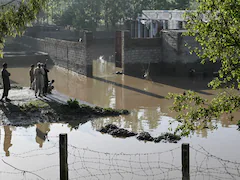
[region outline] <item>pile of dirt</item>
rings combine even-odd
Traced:
[[[106,126],[101,128],[100,130],[97,130],[103,133],[107,133],[113,136],[118,137],[126,138],[127,137],[136,136],[137,134],[138,133],[131,132],[127,130],[122,128],[118,128],[116,125],[110,124]]]
[[[173,143],[177,143],[180,139],[181,141],[181,137],[177,135],[170,133],[167,132],[160,135],[161,136],[155,137],[155,138],[150,135],[149,133],[145,132],[141,133],[140,133],[138,137],[137,138],[137,139],[147,141],[154,141],[156,143],[162,142],[167,143],[165,142]]]
[[[157,137],[153,137],[147,132],[142,132],[138,134],[127,130],[122,128],[120,128],[113,124],[109,124],[98,130],[98,131],[102,133],[106,133],[111,135],[115,137],[119,137],[124,138],[128,137],[137,136],[137,139],[141,141],[148,141],[157,143],[161,142],[166,143],[177,143],[180,139],[181,141],[181,137],[177,135],[170,133],[166,132]]]

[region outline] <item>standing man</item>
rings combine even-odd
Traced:
[[[44,95],[44,82],[45,74],[44,65],[45,64],[41,63],[41,69],[40,67],[41,73],[41,89],[42,87],[41,91],[42,93],[40,94]]]
[[[44,64],[44,69],[45,73],[44,76],[44,90],[43,91],[44,95],[46,95],[48,91],[48,85],[49,81],[48,76],[49,69],[48,71],[47,66],[48,65]]]
[[[33,88],[34,74],[34,66],[32,63],[30,70],[29,69],[30,83],[30,89],[35,89]]]
[[[42,85],[41,81],[42,81],[43,72],[42,72],[41,68],[41,64],[39,63],[38,62],[37,66],[34,71],[34,75],[35,81],[34,79],[35,83],[35,94],[36,98],[38,93],[38,96],[41,96],[43,88]]]
[[[10,74],[7,70],[7,63],[3,63],[2,75],[3,85],[3,92],[1,100],[2,101],[4,97],[6,101],[11,101],[11,100],[7,98],[9,90],[10,90],[10,80],[9,78]]]

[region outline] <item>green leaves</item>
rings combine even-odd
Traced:
[[[27,1],[23,1],[16,5],[14,5],[10,3],[8,5],[2,6],[2,9],[0,13],[0,30],[1,34],[0,39],[0,56],[3,57],[3,56],[2,52],[4,47],[5,37],[9,36],[16,37],[16,35],[22,35],[27,25],[28,24],[32,22],[36,17],[36,16],[39,12],[46,2],[48,0],[25,0]]]
[[[218,71],[219,77],[213,79],[208,85],[210,87],[214,89],[225,88],[225,92],[219,94],[209,102],[203,99],[193,92],[188,92],[184,95],[178,94],[169,94],[168,98],[174,100],[174,104],[170,109],[178,113],[177,118],[179,125],[175,131],[181,131],[182,135],[188,135],[192,132],[206,128],[212,129],[217,128],[217,124],[213,125],[213,120],[219,119],[221,115],[226,113],[229,114],[229,120],[233,119],[232,113],[240,110],[240,97],[238,92],[234,94],[226,92],[226,88],[240,88],[240,29],[240,0],[198,0],[199,5],[195,12],[190,12],[186,14],[187,19],[188,19],[186,27],[188,31],[184,35],[194,36],[196,41],[201,45],[201,48],[192,48],[192,50],[201,58],[203,62],[209,61],[214,63],[218,62],[222,65]]]
[[[225,92],[220,93],[214,98],[210,101],[202,98],[193,91],[188,91],[183,94],[177,94],[169,93],[167,98],[173,100],[173,105],[170,109],[173,111],[177,112],[176,118],[179,123],[178,127],[175,129],[175,133],[179,132],[183,136],[188,136],[191,132],[193,133],[197,130],[201,130],[206,128],[213,129],[217,128],[217,126],[213,124],[212,120],[219,119],[222,114],[225,113],[229,114],[229,119],[232,120],[233,118],[232,113],[240,110],[240,97],[237,92],[237,94],[232,94]]]
[[[200,49],[193,49],[198,56],[205,61],[218,62],[222,64],[219,74],[220,81],[213,81],[210,85],[214,88],[222,87],[223,86],[227,87],[231,87],[233,82],[239,82],[240,75],[239,72],[240,63],[239,59],[240,55],[240,34],[239,30],[240,26],[240,8],[235,8],[240,6],[240,1],[230,0],[225,0],[221,1],[215,0],[199,0],[199,6],[195,13],[187,13],[188,21],[187,26],[188,32],[185,33],[186,35],[195,36],[196,41],[203,47]],[[205,22],[201,17],[203,13],[207,22]]]
[[[155,10],[170,9],[185,9],[190,6],[189,0],[160,0],[162,1],[156,0],[70,0],[61,14],[55,4],[64,0],[53,1],[55,0],[50,0],[48,10],[49,14],[54,17],[54,22],[59,25],[70,25],[77,29],[81,29],[96,30],[97,27],[104,24],[107,28],[112,27],[114,28],[117,24],[126,20],[133,19],[135,20],[142,11],[143,10],[150,10],[157,9]]]
[[[65,8],[61,10],[63,11],[59,14],[59,9],[57,12],[57,7],[54,7],[54,0],[51,0],[50,3],[52,7],[51,13],[55,12],[52,15],[54,19],[54,22],[58,25],[64,26],[69,25],[76,28],[77,29],[81,29],[96,30],[97,25],[100,19],[101,10],[100,9],[100,0],[90,0],[92,1],[86,0],[78,0],[80,1],[75,0],[69,1],[67,5],[65,2]]]

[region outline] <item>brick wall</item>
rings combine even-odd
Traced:
[[[54,26],[34,26],[27,28],[27,29],[25,33],[26,36],[28,36],[36,38],[52,38],[56,39],[72,41],[77,42],[79,39],[84,37],[84,32],[81,31],[64,29],[64,27]],[[95,31],[97,32],[93,32],[92,35],[94,38],[95,39],[100,39],[105,40],[114,39],[115,37],[115,32],[111,31]]]
[[[188,47],[185,47],[186,43],[193,47],[199,47],[199,44],[195,41],[193,37],[182,36],[182,31],[176,30],[172,30],[170,31],[162,31],[161,38],[145,39],[131,39],[129,32],[125,32],[121,35],[124,36],[123,41],[123,57],[124,73],[130,75],[139,76],[143,76],[148,70],[150,75],[181,75],[185,76],[188,75],[190,70],[194,69],[199,72],[203,72],[211,74],[211,72],[216,71],[219,67],[219,65],[209,63],[208,65],[204,65],[200,64],[199,58],[194,54],[190,54]]]
[[[125,43],[124,52],[125,52],[124,57],[124,63],[129,64],[138,62],[139,63],[147,63],[152,62],[152,63],[161,61],[162,56],[161,45],[161,41],[160,37],[159,39],[155,38],[157,39],[128,39],[127,43]]]
[[[89,77],[93,76],[92,68],[93,60],[97,60],[102,56],[105,60],[109,61],[113,61],[114,55],[114,39],[109,38],[105,39],[95,39],[93,33],[89,32],[85,32],[82,42],[77,42],[48,38],[40,39],[42,38],[35,38],[27,36],[20,37],[15,40],[15,43],[19,43],[23,46],[27,47],[33,51],[39,51],[47,53],[54,64],[67,69]]]
[[[25,33],[26,36],[28,36],[36,38],[45,38],[45,37],[57,39],[64,40],[74,41],[77,42],[79,38],[83,37],[83,32],[67,30],[62,27],[54,26],[49,27],[45,26],[35,26],[27,28],[27,29]]]
[[[53,39],[49,38],[42,39],[29,37],[28,36],[24,36],[16,40],[20,42],[25,45],[29,46],[31,49],[44,52],[49,54],[49,58],[53,61],[54,64],[68,69],[78,73],[81,74],[91,76],[91,72],[88,72],[88,70],[87,66],[91,66],[92,65],[91,61],[87,62],[87,55],[86,51],[87,51],[86,47],[87,47],[85,42],[74,42],[62,40]]]

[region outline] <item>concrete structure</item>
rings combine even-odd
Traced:
[[[91,77],[93,74],[92,70],[92,66],[93,60],[96,60],[102,57],[107,60],[113,60],[114,56],[114,38],[104,39],[95,39],[92,32],[85,32],[82,41],[73,41],[58,39],[50,38],[44,37],[46,38],[37,38],[29,36],[26,36],[29,32],[24,36],[16,38],[13,42],[7,44],[4,50],[6,52],[19,51],[23,50],[19,47],[26,47],[24,51],[33,52],[38,52],[38,54],[44,54],[45,60],[40,62],[45,62],[46,56],[47,53],[49,59],[54,64],[67,69],[86,76]],[[37,60],[39,60],[36,55],[36,58],[32,58],[32,61],[23,61],[22,65],[26,65],[26,62],[28,63],[28,66],[33,63]],[[17,65],[22,64],[20,60],[19,63],[16,63]],[[4,59],[8,58],[5,55]],[[63,39],[67,37],[62,36]],[[34,34],[38,36],[40,34]]]
[[[137,21],[132,21],[130,27],[131,37],[140,38],[152,38],[158,36],[157,33],[162,30],[167,30],[167,29],[171,30],[175,30],[184,29],[184,28],[186,21],[184,17],[184,14],[188,11],[182,10],[143,10],[136,20]]]
[[[194,54],[190,54],[188,47],[185,46],[186,43],[193,47],[199,47],[198,43],[194,39],[194,37],[182,36],[183,31],[175,30],[169,30],[167,31],[161,31],[161,38],[131,38],[130,32],[122,32],[122,62],[124,74],[140,77],[142,77],[147,74],[153,76],[163,75],[184,76],[188,76],[190,71],[193,69],[197,72],[202,73],[207,76],[211,76],[213,73],[219,69],[219,65],[210,63],[204,65],[200,64],[200,59]]]
[[[25,36],[24,36],[15,40],[25,46],[27,46],[33,51],[38,51],[48,53],[49,57],[54,64],[68,69],[83,75],[90,76],[92,76],[92,61],[90,60],[91,56],[91,52],[90,54],[88,48],[92,40],[91,32],[90,34],[86,33],[83,42],[74,42],[49,38],[42,39]]]
[[[29,67],[31,63],[32,64],[36,64],[38,62],[40,62],[45,63],[47,58],[48,58],[48,54],[47,53],[39,52],[34,51],[30,49],[26,46],[12,38],[7,38],[3,52],[3,57],[4,58],[0,59],[0,64],[4,63],[2,62],[6,62],[8,63],[10,67],[20,67],[25,66]],[[50,62],[49,60],[48,64],[52,64],[51,60]]]
[[[27,36],[15,39],[15,43],[20,47],[28,48],[28,51],[43,52],[48,54],[53,63],[59,66],[83,75],[89,76],[93,75],[92,68],[93,60],[97,60],[101,57],[106,60],[111,60],[115,57],[116,66],[122,67],[125,74],[140,77],[147,73],[152,76],[164,75],[187,76],[190,70],[194,68],[196,72],[203,72],[210,75],[220,67],[212,64],[202,66],[198,57],[189,53],[189,49],[184,45],[187,43],[193,47],[199,46],[193,37],[182,36],[183,30],[162,30],[159,38],[131,38],[131,32],[127,31],[119,31],[116,33],[115,46],[115,52],[114,49],[114,38],[96,38],[93,33],[89,32],[84,33],[83,39],[79,42],[52,38],[38,38]],[[40,36],[38,32],[33,36]],[[9,45],[4,48],[9,50]],[[32,35],[29,31],[26,35]],[[66,38],[63,35],[62,38]]]
[[[83,39],[84,37],[84,32],[82,31],[73,30],[65,29],[64,27],[54,26],[42,26],[38,25],[36,26],[30,27],[26,30],[25,35],[31,37],[44,39],[45,38],[52,38],[56,39],[63,40],[78,42],[80,38]],[[115,32],[99,31],[95,32],[92,32],[93,34],[94,39],[112,39],[112,41],[115,37]]]

